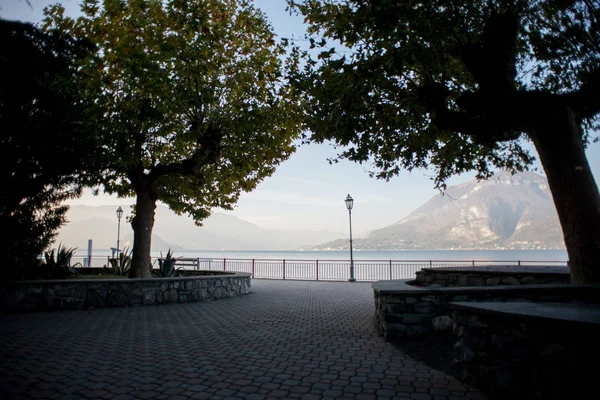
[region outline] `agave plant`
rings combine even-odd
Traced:
[[[179,270],[175,268],[176,261],[177,259],[173,257],[173,253],[170,248],[164,258],[161,251],[161,257],[157,260],[159,267],[158,273],[154,274],[160,277],[170,277],[177,276],[177,270]]]
[[[71,265],[71,260],[74,253],[76,252],[77,248],[67,248],[61,244],[57,247],[59,248],[44,252],[44,261],[41,266],[40,273],[40,278],[51,279],[57,279],[69,277],[69,276],[78,274],[74,267],[82,264],[78,263]]]
[[[50,252],[46,251],[44,255],[45,261],[45,265],[51,267],[67,267],[67,268],[71,266],[71,259],[77,248],[67,248],[59,244],[59,246],[56,250],[56,258],[55,255],[55,249],[52,249]]]
[[[132,251],[126,248],[119,253],[117,257],[110,258],[109,262],[115,275],[128,276],[130,271],[132,259],[131,254],[132,256]]]

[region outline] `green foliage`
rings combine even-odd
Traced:
[[[74,277],[79,275],[76,269],[81,263],[72,264],[71,259],[77,248],[69,248],[59,245],[58,249],[52,249],[49,251],[44,252],[44,260],[35,264],[31,264],[14,268],[8,270],[6,276],[2,277],[10,280],[63,279]]]
[[[173,257],[173,254],[170,248],[163,259],[161,251],[161,258],[157,259],[158,265],[159,263],[159,268],[158,273],[155,273],[155,276],[162,277],[171,277],[178,276],[177,270],[181,268],[176,269],[175,266],[177,259]]]
[[[127,248],[125,248],[115,257],[109,259],[110,266],[111,266],[113,274],[118,275],[124,276],[128,276],[130,272],[132,260],[132,252]]]
[[[75,60],[84,56],[88,48],[84,44],[59,35],[47,34],[30,24],[0,20],[0,68],[6,78],[0,88],[0,179],[5,189],[0,192],[0,225],[6,234],[0,242],[0,251],[6,258],[6,265],[17,268],[35,267],[39,264],[37,257],[52,244],[59,227],[65,222],[65,214],[68,208],[62,204],[65,200],[79,195],[81,186],[91,182],[92,176],[90,165],[93,159],[94,139],[86,131],[80,130],[83,106],[75,85],[74,64]]]
[[[303,14],[317,40],[311,40],[313,51],[318,51],[318,57],[307,57],[306,69],[294,82],[311,103],[307,127],[311,132],[310,140],[316,142],[332,141],[341,147],[340,158],[372,163],[375,177],[389,179],[404,169],[434,167],[436,186],[442,187],[449,176],[473,170],[482,178],[488,177],[494,167],[517,171],[525,169],[533,160],[526,147],[531,135],[548,116],[549,110],[561,106],[570,106],[583,132],[598,125],[599,100],[596,94],[600,84],[600,13],[597,2],[583,0],[561,1],[550,0],[434,1],[290,0],[292,7]]]
[[[88,108],[88,128],[97,132],[104,139],[103,148],[110,152],[111,168],[104,176],[103,184],[105,191],[122,196],[135,196],[150,204],[138,205],[132,223],[136,237],[144,243],[144,254],[140,255],[134,242],[134,275],[139,276],[150,264],[149,243],[155,202],[162,201],[178,214],[189,214],[199,223],[211,213],[213,206],[231,210],[242,192],[251,191],[294,151],[293,141],[299,135],[302,99],[288,83],[286,73],[298,66],[298,54],[294,52],[287,58],[284,46],[276,43],[274,34],[264,15],[247,0],[227,0],[107,1],[85,0],[82,4],[82,16],[77,19],[65,18],[63,7],[54,6],[46,10],[45,30],[89,40],[96,45],[95,57],[82,60],[78,67],[85,80],[79,88],[94,106]]]
[[[56,250],[56,257],[55,254],[55,249],[53,249],[44,253],[44,263],[46,266],[63,268],[71,266],[71,260],[73,255],[77,249],[75,248],[67,248],[59,244],[59,246]]]

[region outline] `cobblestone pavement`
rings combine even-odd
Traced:
[[[123,399],[319,399],[323,398],[436,400],[485,399],[485,395],[450,376],[418,362],[376,335],[373,322],[374,315],[373,292],[368,283],[282,281],[253,280],[253,294],[239,298],[207,302],[144,307],[0,315],[0,399],[40,398],[71,399],[76,398]]]

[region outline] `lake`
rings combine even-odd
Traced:
[[[377,250],[355,250],[352,257],[356,260],[432,260],[456,261],[469,260],[520,261],[541,261],[566,262],[568,258],[566,250],[389,250],[385,251]],[[177,257],[228,259],[265,259],[308,260],[349,260],[349,251],[306,251],[230,250],[176,250],[173,254]],[[110,250],[94,250],[93,256],[105,256],[110,255]],[[76,253],[78,257],[84,256],[87,252],[81,250]],[[160,252],[152,252],[152,257],[160,257]]]

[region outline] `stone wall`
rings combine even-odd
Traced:
[[[78,309],[148,305],[170,303],[181,303],[237,297],[251,293],[251,274],[239,272],[216,275],[142,279],[79,279],[6,282],[0,283],[0,306],[2,311],[58,310],[67,309]]]
[[[494,393],[498,398],[515,399],[573,399],[594,397],[591,393],[596,391],[597,372],[595,368],[600,352],[597,342],[600,332],[599,312],[597,308],[559,304],[526,304],[521,305],[514,303],[509,305],[480,303],[467,305],[463,304],[454,305],[455,334],[456,340],[454,347],[459,377],[465,381]]]
[[[376,315],[376,327],[378,333],[388,339],[411,336],[417,336],[447,329],[451,329],[453,323],[451,313],[450,302],[511,301],[568,302],[600,303],[600,290],[585,286],[565,284],[541,285],[500,286],[482,287],[421,287],[410,285],[408,280],[376,281],[372,286],[374,290]]]
[[[570,275],[568,267],[520,266],[490,266],[488,267],[458,267],[436,268],[424,268],[416,273],[416,284],[423,286],[431,286],[454,287],[477,286],[520,285],[545,284],[566,284],[570,283]]]

